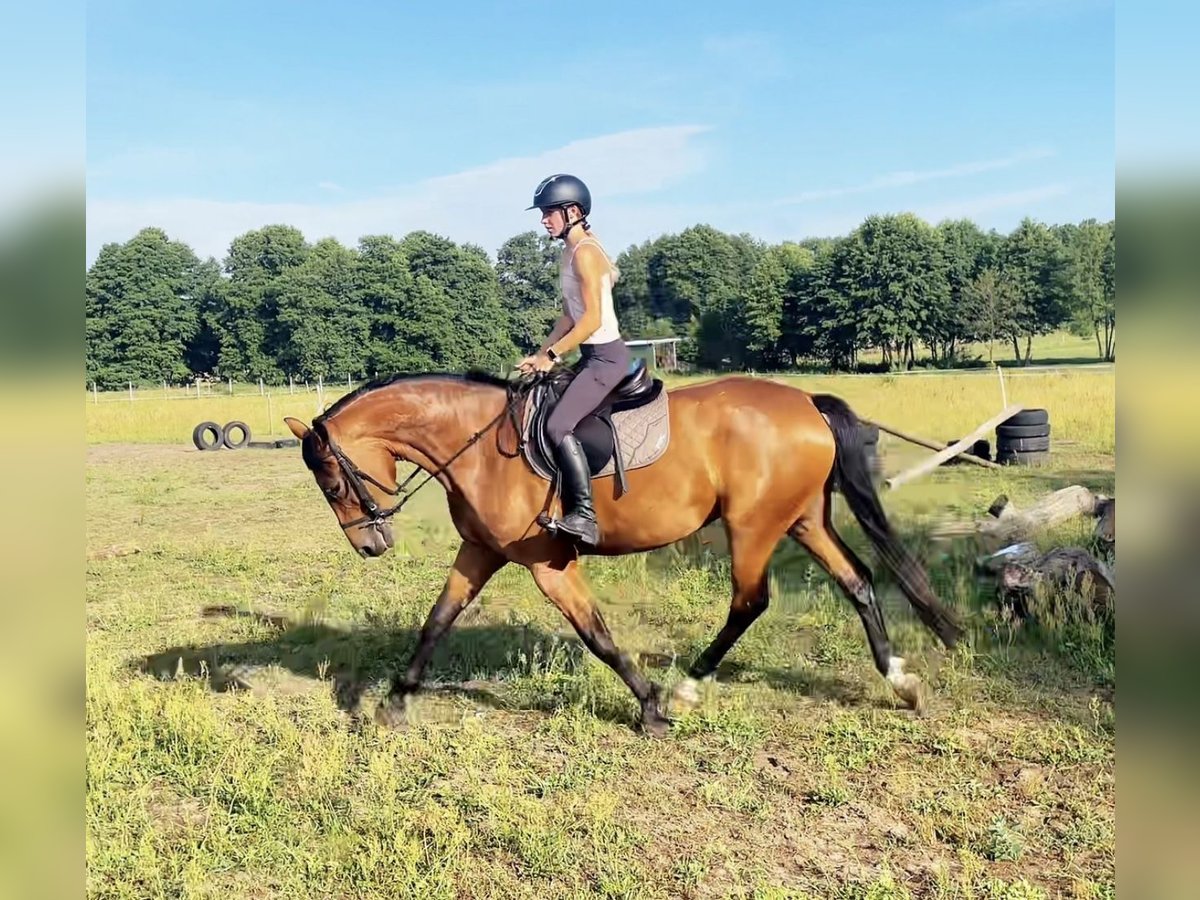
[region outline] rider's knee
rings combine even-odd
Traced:
[[[553,417],[547,422],[546,429],[546,435],[552,447],[557,448],[571,431],[568,427],[554,421]]]

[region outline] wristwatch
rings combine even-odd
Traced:
[[[552,362],[557,362],[560,358],[558,354],[556,353],[552,347],[546,349],[545,353],[548,359]]]

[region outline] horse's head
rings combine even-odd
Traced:
[[[296,418],[286,417],[285,422],[301,443],[303,459],[334,513],[348,540],[362,557],[379,557],[393,546],[393,531],[387,511],[391,504],[389,490],[394,490],[396,461],[390,450],[377,440],[330,433],[328,425],[319,422],[310,428]]]

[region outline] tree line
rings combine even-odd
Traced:
[[[562,308],[558,290],[558,245],[531,230],[506,240],[493,262],[482,248],[425,232],[364,236],[353,249],[329,237],[310,244],[293,226],[271,225],[235,237],[224,260],[203,259],[159,228],[147,227],[126,242],[105,244],[86,274],[86,378],[102,388],[209,377],[272,382],[423,371],[501,370],[538,345]],[[883,368],[963,365],[968,343],[1010,344],[1017,359],[1029,361],[1033,336],[1066,327],[1095,338],[1099,358],[1115,359],[1115,223],[1048,225],[1027,219],[1007,235],[982,230],[966,219],[930,225],[912,214],[870,216],[848,236],[773,244],[699,225],[627,248],[614,260],[621,272],[613,293],[625,338],[681,336],[680,359],[706,370],[861,369],[860,353],[879,351]]]

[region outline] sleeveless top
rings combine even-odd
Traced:
[[[573,266],[575,252],[585,243],[594,243],[609,262],[609,271],[604,274],[601,280],[601,320],[597,331],[582,342],[588,344],[601,344],[622,339],[612,297],[612,288],[619,277],[620,273],[596,238],[585,237],[574,246],[565,248],[560,261],[560,289],[563,295],[565,312],[575,322],[580,321],[585,311],[580,278],[575,274]]]

